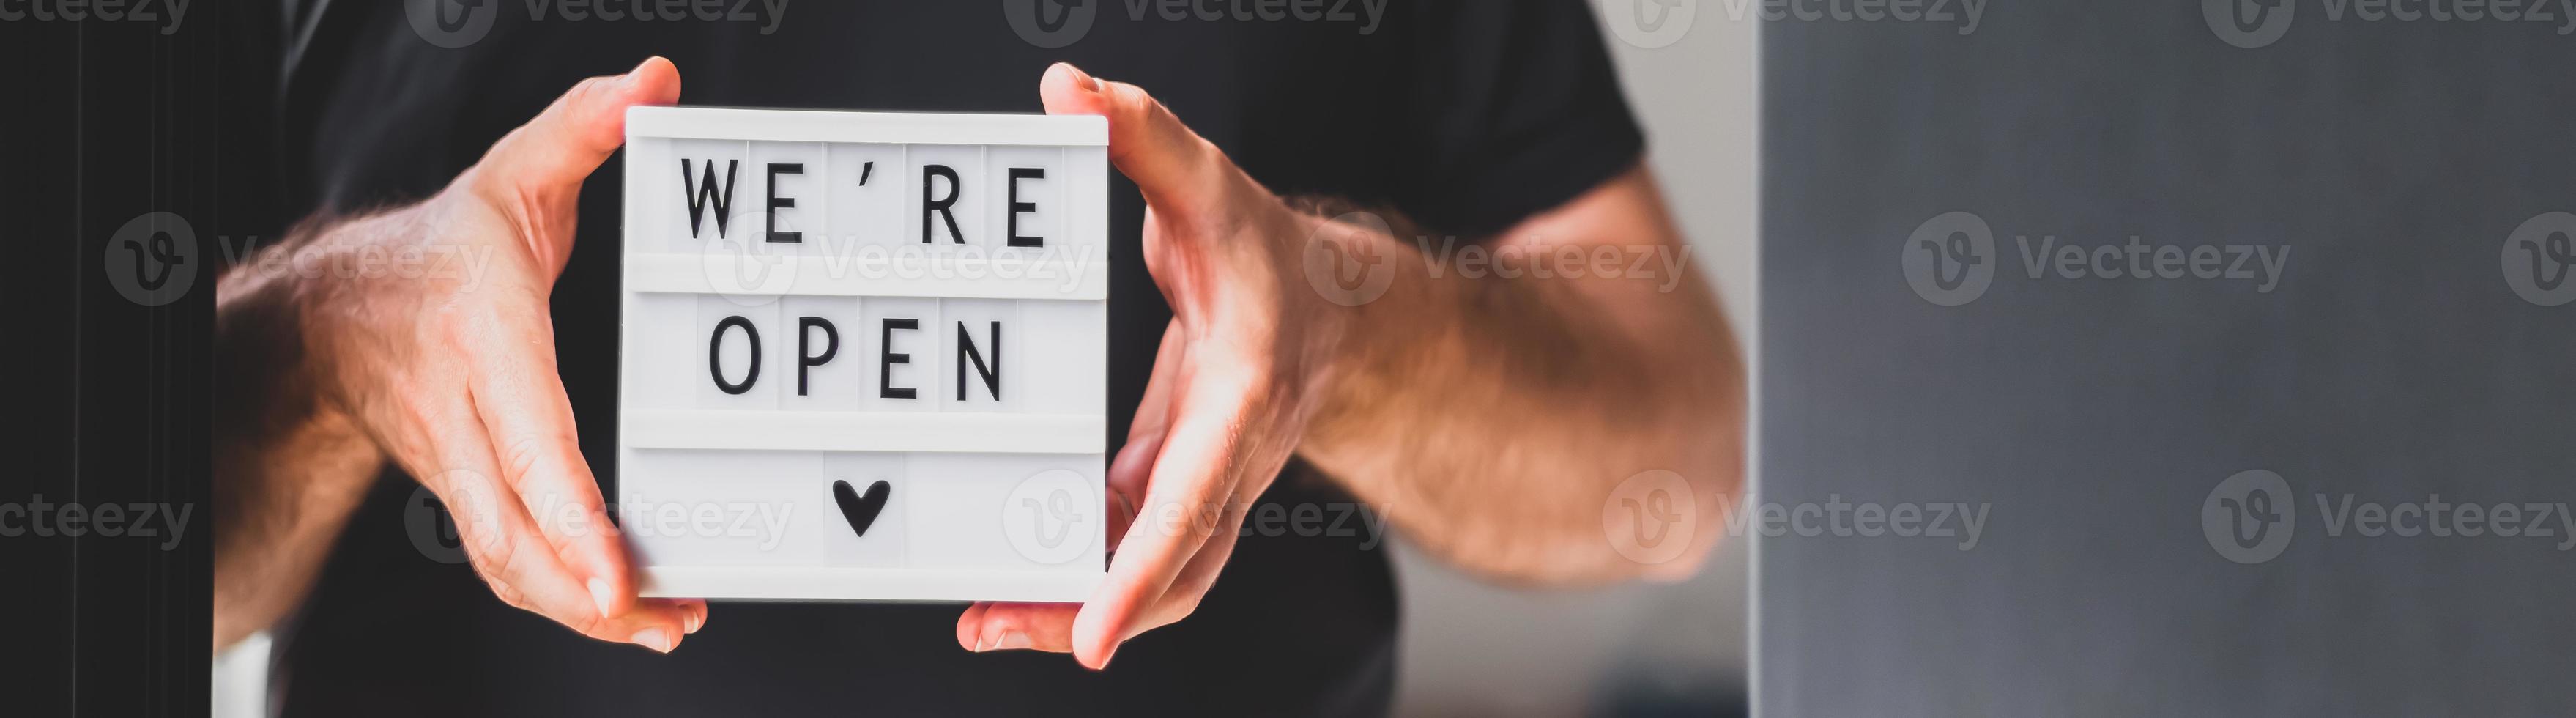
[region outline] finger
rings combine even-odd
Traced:
[[[1102,115],[1109,120],[1108,156],[1121,172],[1137,184],[1147,203],[1170,212],[1191,213],[1220,206],[1228,190],[1243,178],[1222,151],[1193,131],[1144,89],[1131,84],[1099,80],[1068,63],[1056,63],[1041,79],[1041,96],[1048,114]]]
[[[1024,649],[1062,653],[1072,652],[1073,624],[1081,607],[1076,604],[1050,603],[994,603],[979,604],[960,620],[960,643],[973,651]],[[1226,563],[1239,534],[1245,511],[1235,508],[1213,538],[1195,554],[1167,590],[1152,601],[1139,620],[1125,629],[1118,640],[1122,643],[1148,631],[1177,622],[1194,613]]]
[[[482,340],[465,346],[473,371],[468,387],[481,421],[492,441],[504,484],[514,492],[550,548],[586,590],[601,616],[621,615],[634,603],[636,591],[625,548],[608,516],[597,481],[580,450],[572,410],[557,373],[553,334],[542,314],[495,314],[474,330]]]
[[[1178,375],[1186,361],[1186,337],[1176,324],[1168,326],[1159,347],[1152,374],[1130,429],[1130,438],[1108,469],[1107,530],[1108,550],[1114,552],[1137,516],[1136,500],[1144,495],[1148,477],[1160,452]],[[977,603],[960,615],[957,628],[960,645],[971,651],[994,650],[1012,631],[1020,632],[1030,645],[1016,647],[1055,652],[1071,651],[1071,624],[1080,606],[1072,604],[1014,603]]]
[[[585,591],[546,544],[520,503],[512,499],[497,478],[498,468],[482,427],[465,397],[456,397],[454,402],[421,412],[420,424],[433,441],[427,462],[415,456],[403,463],[449,507],[474,568],[505,604],[542,615],[585,635],[602,640],[634,643],[666,653],[686,632],[681,608],[664,602],[638,606],[615,618],[603,616]]]
[[[709,608],[707,602],[701,599],[640,599],[639,603],[663,602],[680,610],[683,622],[682,627],[682,634],[693,634],[703,628],[709,615]]]
[[[1163,433],[1169,422],[1171,403],[1175,395],[1173,389],[1186,362],[1188,354],[1188,341],[1180,323],[1175,319],[1169,322],[1159,342],[1148,384],[1141,399],[1129,433],[1130,440]]]
[[[1104,548],[1113,560],[1141,511],[1140,505],[1150,474],[1164,443],[1164,434],[1157,434],[1133,440],[1114,459],[1108,475],[1105,511],[1107,517],[1104,534],[1106,542]]]
[[[1184,398],[1156,462],[1139,515],[1122,538],[1121,548],[1100,588],[1082,608],[1075,625],[1075,651],[1083,664],[1096,669],[1104,666],[1129,625],[1165,591],[1192,555],[1208,542],[1235,488],[1229,469],[1237,454],[1249,391],[1212,387],[1207,402]],[[1199,387],[1175,387],[1187,397]]]
[[[528,123],[514,130],[491,148],[478,169],[490,169],[489,179],[501,182],[516,191],[569,197],[563,190],[574,190],[623,143],[625,112],[630,106],[674,104],[680,95],[680,77],[673,63],[659,56],[648,58],[625,74],[587,78],[574,86]]]
[[[1033,650],[1061,653],[1072,651],[1072,624],[1079,608],[1079,604],[1057,603],[993,603],[978,605],[987,609],[976,615],[972,626],[961,626],[961,642],[970,650],[980,652],[998,650]]]
[[[971,651],[978,650],[977,639],[981,634],[983,619],[993,604],[989,602],[978,602],[971,605],[961,613],[956,626],[956,637],[962,647]]]
[[[1117,641],[1124,643],[1148,631],[1174,623],[1193,614],[1220,574],[1239,538],[1248,503],[1238,501],[1230,504],[1226,517],[1210,540],[1193,556],[1172,583],[1137,620],[1123,629]]]
[[[1174,387],[1187,360],[1187,340],[1175,320],[1167,326],[1159,347],[1150,379],[1131,426],[1128,443],[1112,461],[1107,473],[1107,550],[1115,552],[1137,513],[1137,501],[1144,495],[1150,473],[1160,452],[1167,427]]]

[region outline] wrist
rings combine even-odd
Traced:
[[[344,494],[318,480],[347,475],[353,487],[373,478],[373,471],[331,471],[381,463],[373,443],[350,416],[329,399],[313,354],[306,285],[314,280],[254,265],[239,267],[225,277],[218,304],[214,340],[215,372],[223,379],[215,384],[215,427],[221,471],[241,474],[251,481],[276,482],[302,490],[321,489],[323,495]],[[304,243],[292,242],[269,250],[273,255]]]
[[[1294,341],[1295,379],[1304,390],[1309,424],[1348,414],[1372,382],[1372,357],[1385,355],[1386,324],[1400,319],[1395,309],[1413,303],[1397,294],[1422,291],[1404,280],[1409,252],[1383,215],[1365,211],[1338,211],[1314,202],[1290,212],[1296,220],[1291,230],[1278,233],[1279,279],[1284,313],[1294,317],[1282,323],[1282,337]]]

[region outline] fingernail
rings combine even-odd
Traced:
[[[631,638],[631,642],[654,650],[663,653],[668,653],[674,649],[666,633],[660,628],[648,628],[637,633]]]
[[[587,583],[587,587],[597,606],[602,617],[611,617],[614,597],[609,586],[602,578],[592,578]]]
[[[702,623],[701,619],[694,611],[684,615],[684,634],[693,634],[698,631]]]
[[[1032,642],[1024,632],[1014,630],[1005,632],[992,648],[999,650],[1027,649],[1032,647]]]

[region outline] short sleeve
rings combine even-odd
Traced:
[[[1400,205],[1424,228],[1468,238],[1487,238],[1532,215],[1563,204],[1635,164],[1643,152],[1643,137],[1621,90],[1591,7],[1581,0],[1450,0],[1413,5],[1420,33],[1410,112],[1406,113],[1411,175],[1396,188]]]

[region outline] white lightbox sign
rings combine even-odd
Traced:
[[[642,567],[645,596],[770,599],[1083,601],[1103,575],[1108,280],[1106,120],[1099,117],[636,107],[626,115],[617,502],[612,508]]]

